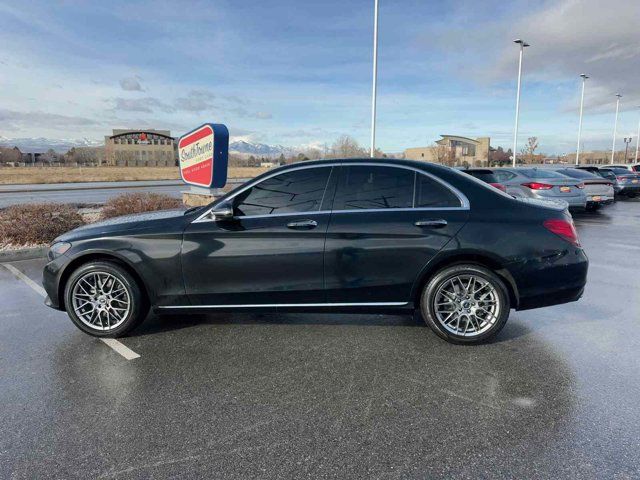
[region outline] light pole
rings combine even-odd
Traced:
[[[371,120],[371,135],[370,156],[372,159],[375,155],[375,140],[376,118],[376,108],[377,86],[377,58],[378,36],[378,0],[374,0],[374,28],[373,51],[373,78],[372,97]]]
[[[612,148],[610,164],[614,164],[615,146],[617,131],[617,127],[619,108],[620,98],[623,96],[620,94],[616,94],[617,99],[616,102],[616,109],[614,127],[613,141]]]
[[[579,163],[580,148],[581,136],[582,124],[583,114],[583,110],[585,87],[586,79],[590,78],[585,74],[581,74],[580,76],[582,79],[582,85],[580,105],[579,117],[578,139],[577,144],[576,157],[575,164],[578,165]]]
[[[519,57],[518,75],[517,88],[516,105],[515,122],[514,137],[513,148],[513,160],[512,164],[514,168],[516,165],[517,137],[518,133],[519,111],[520,98],[521,82],[522,68],[523,56],[523,51],[525,47],[529,47],[530,45],[524,41],[520,39],[516,39],[513,43],[519,44],[520,48]]]
[[[628,158],[628,147],[632,140],[632,137],[624,137],[625,149],[625,153],[624,162],[626,165]]]
[[[638,161],[639,146],[640,140],[640,121],[639,119],[638,126],[638,130],[636,140],[635,160],[634,164],[635,163],[639,162]],[[640,106],[638,107],[639,109],[640,107]]]

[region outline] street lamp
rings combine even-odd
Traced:
[[[637,163],[638,161],[639,146],[640,140],[640,121],[639,119],[638,126],[638,131],[636,139],[635,161],[634,163]],[[639,109],[640,107],[640,106],[638,107]]]
[[[632,140],[632,137],[624,137],[625,147],[625,153],[624,162],[626,165],[628,158],[628,147]]]
[[[376,108],[377,86],[377,58],[378,36],[378,0],[374,0],[374,28],[373,51],[373,77],[372,98],[371,121],[371,135],[370,156],[372,159],[375,155],[375,140],[376,118]]]
[[[583,114],[583,110],[585,87],[586,79],[590,78],[584,73],[579,76],[582,78],[582,85],[580,105],[579,116],[579,123],[578,136],[576,156],[575,164],[578,165],[579,163],[580,148],[581,136],[582,124]]]
[[[611,158],[610,163],[613,164],[614,162],[615,148],[615,144],[617,132],[618,115],[619,111],[619,107],[620,99],[623,96],[620,94],[616,94],[617,99],[616,102],[616,109],[614,127],[613,142],[612,147]]]
[[[515,119],[515,126],[513,148],[513,167],[517,166],[516,165],[517,139],[518,132],[519,112],[521,81],[522,69],[523,55],[523,51],[525,47],[529,47],[530,45],[521,39],[517,39],[513,42],[519,45],[520,49],[519,56],[518,76],[517,87],[516,108]]]

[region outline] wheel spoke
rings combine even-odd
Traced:
[[[107,271],[95,271],[86,274],[76,281],[72,290],[72,304],[75,314],[84,324],[93,329],[105,331],[114,329],[126,319],[131,309],[131,297],[129,291],[123,282],[118,277]]]

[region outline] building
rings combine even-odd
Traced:
[[[0,165],[14,165],[19,164],[22,160],[23,155],[18,147],[8,147],[0,146]]]
[[[436,141],[434,145],[423,147],[409,148],[404,151],[405,158],[415,160],[419,160],[436,163],[451,165],[486,166],[489,160],[490,142],[490,137],[480,137],[475,139],[452,135],[441,135],[441,139]]]
[[[128,130],[114,129],[111,136],[105,136],[105,164],[112,166],[135,166],[139,167],[150,166],[174,166],[176,155],[176,142],[168,130]]]

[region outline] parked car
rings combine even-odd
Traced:
[[[500,183],[498,181],[493,170],[486,168],[473,168],[469,169],[460,170],[502,191],[506,193],[506,187]]]
[[[584,183],[579,180],[556,172],[547,168],[522,167],[514,168],[498,168],[493,170],[498,181],[506,187],[507,193],[516,197],[535,198],[546,200],[553,200],[566,202],[570,209],[586,209],[587,200],[584,190]]]
[[[579,300],[585,286],[588,262],[567,209],[528,199],[520,201],[468,175],[443,166],[405,160],[328,160],[298,163],[268,171],[205,207],[126,216],[78,228],[59,237],[51,247],[42,278],[49,306],[66,311],[75,325],[86,333],[103,338],[125,335],[144,320],[150,306],[157,314],[223,311],[411,312],[419,308],[427,324],[443,339],[460,343],[474,343],[490,339],[503,328],[511,308],[522,310]]]
[[[640,163],[633,163],[629,164],[615,164],[607,166],[609,167],[614,167],[623,168],[635,173],[639,173],[640,175]]]
[[[630,171],[626,168],[618,167],[604,167],[599,169],[604,173],[608,173],[610,178],[611,174],[615,175],[616,180],[614,184],[614,189],[616,194],[630,198],[636,197],[640,192],[640,175],[637,174]]]
[[[613,185],[613,181],[607,179],[597,174],[574,168],[564,168],[554,169],[559,173],[574,178],[583,182],[585,186],[584,191],[587,198],[586,210],[596,210],[602,206],[613,203],[615,194]]]

